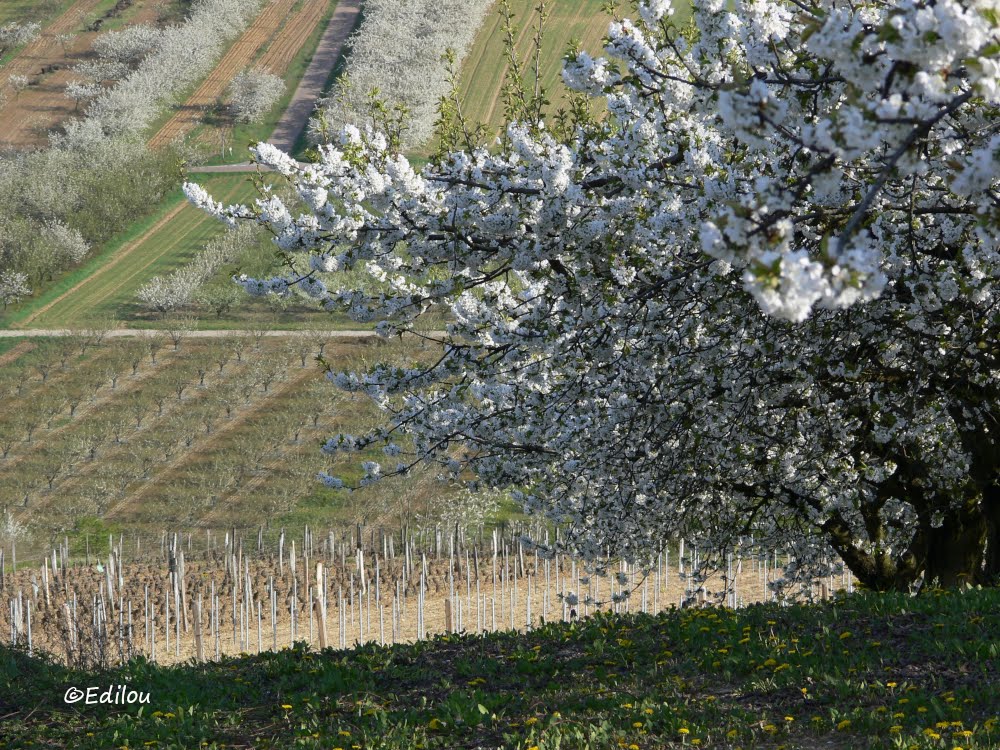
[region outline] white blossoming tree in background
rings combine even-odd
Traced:
[[[259,122],[281,97],[285,89],[284,81],[278,76],[266,70],[253,69],[242,71],[235,76],[230,86],[231,105],[235,119],[239,122],[248,123]]]
[[[1000,112],[1000,5],[994,0],[861,3],[695,0],[690,24],[675,24],[667,1],[650,0],[610,27],[605,60],[571,53],[563,77],[572,87],[607,101],[607,117],[553,130],[540,123],[541,101],[527,90],[511,98],[516,122],[492,151],[471,141],[417,171],[377,132],[346,127],[338,142],[321,146],[317,163],[301,165],[264,143],[254,155],[292,181],[308,210],[297,216],[270,193],[251,207],[222,207],[196,185],[186,186],[190,199],[227,221],[264,223],[301,272],[278,278],[239,280],[252,294],[304,292],[389,336],[412,329],[428,310],[445,308],[450,316],[440,358],[427,367],[382,366],[365,373],[330,374],[339,386],[368,393],[388,414],[388,425],[365,436],[334,435],[325,452],[365,451],[365,483],[410,470],[418,461],[438,462],[452,476],[512,490],[527,508],[565,526],[564,546],[592,561],[608,549],[641,562],[678,536],[729,551],[749,536],[794,552],[789,579],[820,573],[837,556],[871,589],[904,589],[920,582],[995,581],[1000,571],[1000,380]],[[383,285],[377,293],[335,288],[337,271],[364,268]]]
[[[27,44],[35,39],[39,36],[41,29],[40,23],[35,22],[21,23],[11,22],[0,27],[0,55],[13,48]]]
[[[0,301],[5,309],[9,304],[18,302],[21,299],[31,294],[31,290],[28,284],[28,279],[27,274],[18,271],[4,270],[0,275]]]

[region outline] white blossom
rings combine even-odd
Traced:
[[[444,155],[416,171],[370,126],[344,128],[308,165],[279,162],[303,203],[299,215],[271,195],[251,207],[222,207],[195,191],[191,198],[225,220],[264,223],[287,253],[308,253],[324,307],[393,334],[422,327],[426,312],[444,317],[441,356],[422,368],[379,363],[365,373],[329,373],[336,386],[369,395],[389,422],[363,436],[331,438],[326,453],[399,443],[453,481],[469,475],[565,529],[558,546],[596,564],[609,549],[625,561],[648,562],[672,538],[721,552],[759,544],[794,548],[795,563],[776,587],[833,571],[838,556],[871,588],[906,588],[923,578],[949,582],[1000,574],[983,552],[1000,544],[1000,528],[987,518],[997,496],[995,427],[1000,399],[1000,241],[996,7],[986,0],[845,4],[811,0],[791,7],[773,0],[692,2],[693,34],[680,30],[661,3],[643,2],[638,19],[612,22],[606,48],[611,64],[578,55],[567,63],[567,80],[603,99],[607,116],[558,139],[541,123],[511,123],[500,147]],[[261,293],[293,289],[299,278],[239,279]],[[371,286],[322,278],[328,270],[370,274]],[[366,464],[364,484],[394,472]],[[957,545],[968,552],[952,560],[933,553]]]

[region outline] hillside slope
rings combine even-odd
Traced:
[[[824,606],[757,606],[740,610],[702,609],[647,616],[604,616],[573,624],[550,624],[524,635],[454,636],[389,648],[370,646],[347,651],[312,652],[303,647],[200,666],[160,668],[139,661],[121,671],[98,675],[79,673],[0,649],[0,747],[312,748],[625,748],[708,747],[897,748],[999,748],[1000,736],[1000,590],[919,596],[856,595]],[[150,695],[148,706],[66,705],[63,696],[69,687],[125,685]]]

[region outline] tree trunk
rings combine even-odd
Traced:
[[[914,532],[909,547],[893,558],[885,553],[872,554],[864,550],[849,525],[838,516],[828,521],[823,527],[831,544],[854,575],[865,588],[877,591],[906,591],[922,577],[925,585],[933,584],[947,589],[969,584],[994,582],[1000,574],[1000,492],[996,488],[981,500],[970,500],[962,510],[949,514],[939,528],[933,528],[925,520]]]
[[[1000,585],[1000,486],[994,484],[985,489],[982,505],[986,523],[986,547],[984,561],[984,567],[977,582],[986,585]]]
[[[948,515],[940,528],[932,529],[929,535],[928,551],[924,577],[925,584],[936,584],[944,588],[952,588],[973,583],[979,579],[984,556],[987,534],[987,525],[985,515],[979,502],[971,501],[960,512]]]

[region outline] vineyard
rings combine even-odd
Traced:
[[[53,549],[41,565],[17,564],[15,547],[0,552],[8,558],[10,571],[0,576],[0,638],[33,651],[46,651],[73,665],[91,667],[122,663],[140,654],[165,664],[290,647],[300,641],[321,649],[374,642],[383,645],[419,640],[443,633],[527,630],[555,621],[567,622],[602,612],[656,613],[676,607],[720,603],[733,607],[776,599],[770,583],[781,574],[778,553],[761,550],[744,558],[704,559],[681,541],[673,554],[666,549],[648,572],[622,564],[611,577],[589,575],[572,559],[558,555],[548,560],[525,550],[519,539],[528,529],[516,523],[504,529],[402,526],[395,530],[357,525],[354,529],[315,536],[307,525],[297,540],[282,529],[276,539],[261,526],[254,538],[236,532],[162,533],[159,539],[95,536],[92,543],[109,551],[99,556],[89,546],[74,558],[68,541]],[[836,586],[851,589],[848,575],[817,582],[813,596],[826,599]],[[537,525],[529,530],[537,539],[547,539],[548,532]]]

